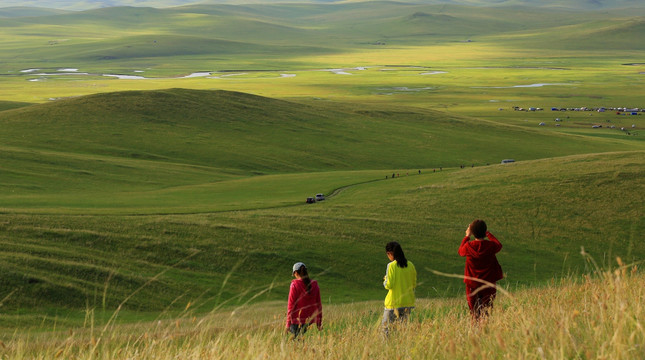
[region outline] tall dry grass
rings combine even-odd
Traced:
[[[472,325],[465,299],[420,299],[409,323],[399,328],[386,340],[380,330],[381,302],[335,305],[324,305],[324,331],[310,330],[299,341],[291,341],[284,331],[285,303],[265,303],[218,311],[206,316],[191,316],[188,309],[184,317],[136,324],[118,324],[114,321],[102,326],[96,325],[89,310],[86,326],[65,331],[19,332],[4,338],[0,346],[1,359],[290,359],[296,358],[329,359],[639,359],[645,358],[645,304],[645,276],[634,267],[620,264],[616,270],[598,272],[593,275],[562,280],[547,287],[518,290],[499,294],[492,315],[482,324]]]

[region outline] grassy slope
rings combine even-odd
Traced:
[[[432,275],[431,270],[460,274],[464,262],[455,252],[467,223],[475,216],[483,217],[505,246],[499,257],[507,276],[503,286],[536,285],[557,277],[583,272],[587,265],[579,254],[581,246],[603,265],[620,255],[625,261],[641,260],[645,251],[638,237],[645,227],[645,220],[638,210],[643,201],[643,152],[560,158],[407,177],[351,188],[325,203],[281,209],[201,215],[149,216],[87,216],[2,214],[0,220],[3,247],[2,284],[5,311],[0,319],[5,326],[52,325],[54,321],[72,326],[82,320],[85,308],[109,315],[118,304],[125,301],[123,320],[141,319],[147,312],[157,317],[163,309],[181,310],[189,303],[195,312],[209,311],[220,306],[239,306],[255,295],[257,300],[284,299],[289,278],[287,270],[294,261],[306,261],[324,289],[325,304],[383,298],[379,283],[386,260],[381,247],[393,238],[404,244],[408,258],[418,266],[420,282],[418,297],[452,296],[462,292],[461,280]],[[486,205],[474,209],[473,202]]]
[[[459,274],[464,262],[454,253],[466,225],[474,217],[486,218],[491,229],[505,244],[500,260],[507,274],[506,284],[536,284],[585,269],[585,262],[577,255],[582,246],[602,264],[617,255],[628,261],[642,259],[645,249],[636,237],[644,230],[645,220],[639,210],[643,202],[643,152],[577,156],[524,162],[508,166],[496,165],[431,173],[371,183],[346,189],[325,203],[259,211],[229,212],[198,215],[94,216],[55,214],[23,215],[10,212],[0,215],[3,249],[3,294],[11,295],[3,302],[7,312],[2,323],[12,323],[17,308],[48,314],[47,308],[57,309],[62,317],[75,323],[81,312],[60,312],[62,308],[82,310],[86,307],[111,310],[127,298],[125,309],[157,312],[166,307],[177,309],[191,301],[196,311],[207,311],[216,306],[240,304],[258,293],[258,299],[284,299],[288,274],[284,272],[295,260],[308,262],[314,275],[324,284],[326,301],[341,302],[381,298],[383,294],[378,283],[384,263],[382,245],[393,239],[400,241],[420,271],[419,298],[452,295],[461,291],[460,281],[431,275],[430,269]],[[24,327],[31,322],[27,316],[14,323]]]
[[[267,303],[257,306],[241,306],[229,311],[218,311],[206,316],[195,317],[189,306],[181,317],[167,320],[163,315],[156,321],[140,321],[136,324],[120,326],[112,322],[106,326],[98,321],[96,312],[88,311],[86,325],[70,330],[10,333],[11,343],[0,350],[5,359],[37,358],[51,353],[62,358],[152,358],[156,359],[251,358],[291,359],[295,357],[315,359],[390,359],[399,357],[408,359],[529,358],[601,358],[610,360],[640,358],[644,337],[642,325],[645,309],[642,303],[644,278],[629,264],[617,264],[614,273],[608,271],[580,279],[564,279],[548,287],[533,289],[507,289],[511,292],[498,295],[493,315],[480,327],[471,326],[464,298],[418,300],[409,324],[392,332],[390,341],[383,342],[380,326],[381,301],[336,305],[324,304],[324,331],[311,330],[304,335],[305,342],[290,341],[283,331],[286,304],[282,302]],[[65,328],[64,322],[59,322],[59,328]]]
[[[510,282],[535,283],[583,266],[574,255],[582,244],[598,255],[618,253],[630,259],[641,257],[644,251],[634,239],[644,225],[637,210],[642,202],[642,149],[641,142],[531,130],[413,108],[373,107],[324,102],[312,106],[238,93],[173,89],[164,91],[112,93],[64,100],[0,112],[2,127],[2,202],[5,254],[3,292],[17,291],[4,303],[8,309],[68,306],[72,308],[114,306],[158,273],[165,273],[128,302],[128,309],[159,310],[179,297],[194,300],[205,310],[227,299],[246,298],[275,281],[282,283],[282,269],[298,258],[312,263],[315,274],[323,271],[332,301],[362,300],[381,296],[372,279],[378,278],[382,266],[381,245],[393,237],[405,243],[429,285],[420,289],[420,297],[454,294],[459,283],[430,277],[427,268],[458,273],[461,261],[454,256],[454,248],[471,216],[487,218],[501,238],[510,240],[505,260]],[[299,206],[305,197],[317,192],[329,193],[335,189],[343,189],[331,201],[313,206]],[[641,152],[562,158],[561,155],[632,149]],[[510,155],[520,160],[550,158],[507,166],[491,165]],[[461,163],[478,165],[461,171],[454,168]],[[356,266],[367,270],[358,277],[350,270]],[[268,299],[284,296],[278,290],[268,293]],[[384,180],[394,170],[403,178]],[[238,265],[225,287],[222,279]],[[486,205],[474,212],[473,202]],[[275,175],[257,177],[258,172]],[[430,171],[444,165],[444,171]]]
[[[25,107],[33,104],[28,103],[18,102],[4,101],[0,101],[0,111],[8,110],[18,108]]]
[[[228,187],[246,182],[244,178],[255,175],[331,171],[378,170],[383,172],[361,176],[357,182],[382,178],[394,169],[423,169],[493,163],[509,157],[523,160],[583,153],[623,150],[642,148],[640,143],[628,138],[602,138],[530,130],[415,108],[383,108],[323,102],[306,105],[233,92],[172,89],[163,91],[110,93],[63,100],[0,112],[3,159],[6,175],[0,184],[6,195],[2,208],[23,211],[45,211],[62,207],[84,211],[126,210],[147,213],[152,206],[160,209],[152,212],[175,212],[219,210],[300,203],[305,196],[295,190],[288,193],[268,190],[276,184],[257,180],[258,190],[246,197],[256,199],[245,206],[233,198],[222,197]],[[322,182],[313,173],[300,181],[288,180],[288,185],[300,189],[320,187]],[[322,189],[327,192],[346,183],[346,175],[319,175],[331,183]],[[181,198],[192,192],[191,206],[185,205]]]

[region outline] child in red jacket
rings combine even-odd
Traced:
[[[469,307],[474,320],[479,320],[483,315],[487,315],[489,310],[493,305],[493,301],[496,295],[496,288],[495,283],[503,277],[502,269],[496,257],[496,253],[500,251],[502,247],[501,243],[491,233],[487,231],[486,223],[482,220],[475,220],[469,226],[459,248],[459,255],[467,258],[466,259],[464,283],[466,284],[466,292]],[[475,239],[471,241],[473,235]]]
[[[292,333],[296,337],[300,334],[304,334],[307,330],[308,325],[315,322],[319,330],[322,330],[322,306],[320,292],[318,284],[316,280],[310,280],[307,269],[304,263],[300,262],[293,265],[292,274],[296,279],[292,280],[288,300],[288,308],[286,324],[286,330]]]

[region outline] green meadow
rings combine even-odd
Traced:
[[[204,4],[161,8],[121,7],[78,11],[26,8],[0,8],[0,262],[0,353],[7,358],[127,358],[136,357],[227,358],[288,357],[293,354],[324,358],[426,357],[419,349],[429,344],[415,337],[410,349],[389,348],[377,355],[374,341],[350,351],[336,337],[378,337],[386,242],[398,240],[419,272],[419,312],[412,329],[432,337],[434,358],[468,358],[443,336],[468,342],[481,334],[527,332],[526,342],[495,337],[477,350],[481,356],[523,358],[634,358],[642,331],[640,306],[625,314],[625,323],[606,323],[637,288],[622,287],[613,294],[598,290],[628,277],[642,284],[645,183],[645,113],[622,110],[643,107],[645,7],[624,1],[598,9],[581,8],[574,1],[558,4],[497,6],[364,2],[224,5]],[[446,326],[469,326],[462,279],[464,261],[456,252],[468,223],[481,217],[505,246],[498,257],[505,271],[499,318],[478,333]],[[280,340],[292,263],[303,260],[320,284],[330,326],[303,348]],[[592,294],[583,294],[585,308],[575,307],[578,289],[595,289],[617,308],[601,314]],[[558,308],[568,322],[520,310]],[[564,329],[541,343],[547,325],[537,325],[541,316]],[[311,205],[304,201],[319,192],[328,198]],[[208,353],[221,346],[249,351]],[[606,340],[613,334],[622,333],[629,341]],[[502,324],[520,318],[520,325]]]

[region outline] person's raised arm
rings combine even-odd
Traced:
[[[461,244],[458,251],[459,255],[463,257],[467,255],[467,245],[469,241],[472,234],[469,226],[465,232],[465,236],[462,240]]]
[[[497,245],[495,249],[495,253],[499,252],[502,248],[502,244],[499,241],[493,234],[488,231],[486,233],[487,238],[492,242]]]

